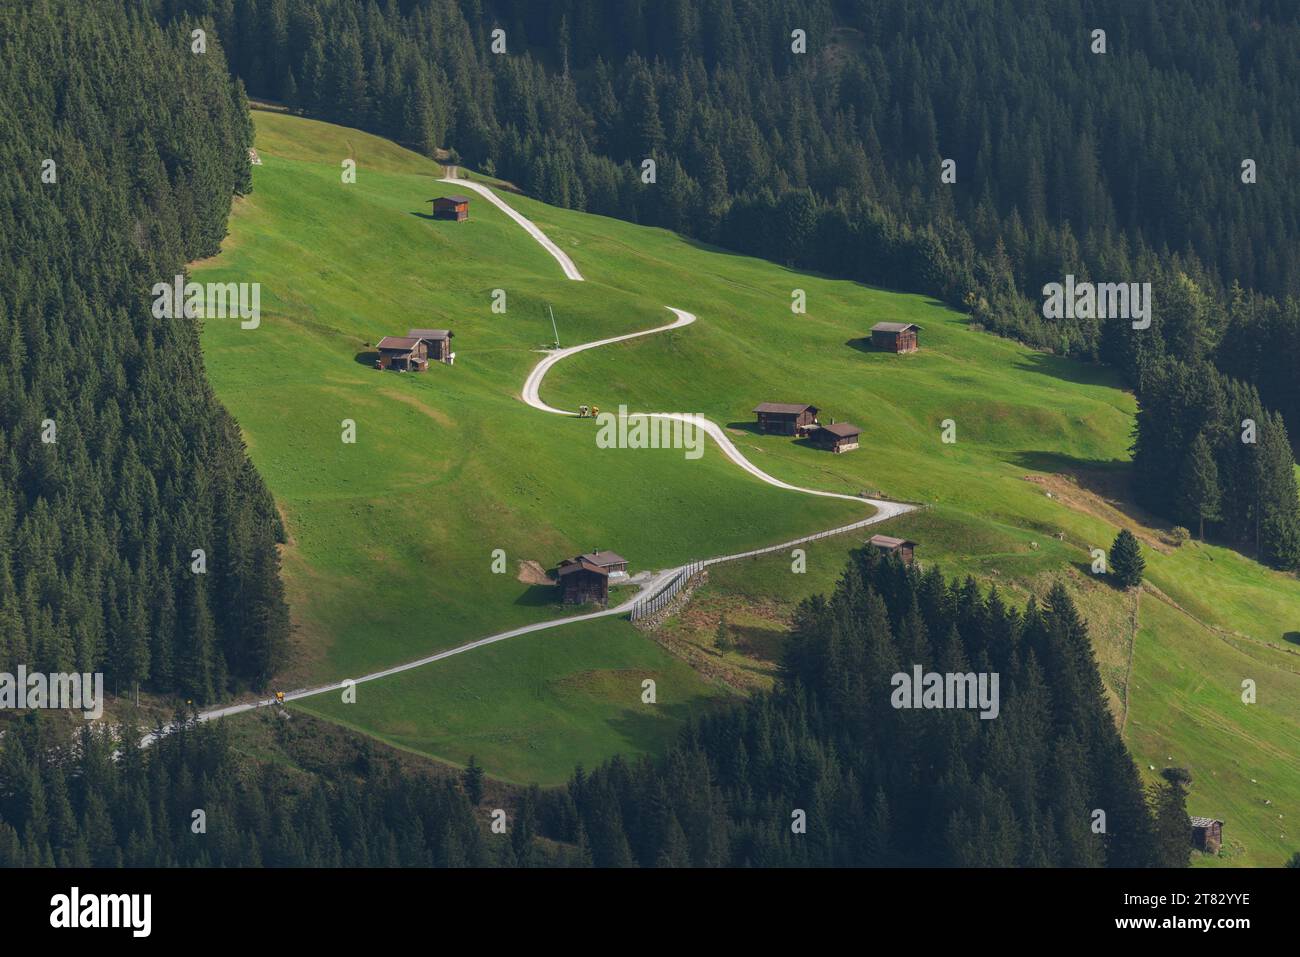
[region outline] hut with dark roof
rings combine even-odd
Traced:
[[[460,222],[465,221],[469,218],[469,197],[461,195],[438,197],[431,200],[434,219],[449,220]]]
[[[399,371],[426,371],[428,367],[427,346],[423,340],[417,337],[384,336],[377,344],[378,356],[376,360],[376,369],[391,369]]]
[[[861,429],[849,423],[833,423],[811,429],[808,434],[809,440],[819,448],[837,453],[847,452],[858,448]]]
[[[784,403],[762,402],[753,409],[757,417],[757,426],[760,432],[771,434],[803,436],[816,422],[818,407],[800,403]]]
[[[905,563],[910,564],[914,561],[914,549],[919,545],[915,541],[880,534],[872,536],[867,542],[883,554],[890,555],[898,555]]]
[[[451,354],[451,340],[455,335],[449,330],[441,329],[408,329],[407,337],[421,340],[426,344],[427,358],[432,361],[449,362]]]
[[[608,550],[594,550],[588,553],[560,561],[557,570],[557,579],[564,604],[608,604],[608,587],[611,579],[626,578],[628,561],[618,554]]]
[[[871,330],[871,343],[873,348],[896,353],[909,353],[918,350],[918,333],[921,327],[915,324],[894,322],[881,322],[874,325]]]

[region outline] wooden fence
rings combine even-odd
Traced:
[[[705,561],[696,561],[680,568],[659,591],[636,602],[631,611],[630,618],[634,621],[651,616],[661,610],[679,593],[686,583],[697,575],[704,569]]]

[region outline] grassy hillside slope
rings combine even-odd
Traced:
[[[197,278],[263,282],[262,328],[210,321],[203,342],[212,381],[245,430],[253,457],[281,503],[293,541],[285,560],[300,652],[289,680],[344,676],[557,613],[546,593],[489,570],[492,548],[548,566],[566,553],[598,545],[626,553],[636,570],[778,541],[859,517],[852,504],[781,492],[748,479],[711,449],[697,462],[674,452],[596,449],[591,423],[546,416],[518,402],[519,387],[551,330],[543,303],[554,304],[563,345],[665,323],[664,304],[695,311],[700,321],[679,331],[586,352],[558,364],[542,389],[552,405],[701,412],[730,427],[740,449],[777,478],[834,491],[879,491],[932,506],[889,526],[922,542],[920,558],[998,584],[1018,603],[1065,575],[1088,617],[1112,703],[1145,774],[1173,762],[1193,771],[1192,813],[1225,816],[1235,863],[1277,863],[1297,845],[1274,820],[1300,801],[1294,705],[1300,584],[1223,548],[1195,543],[1174,549],[1122,504],[1134,402],[1105,371],[1062,361],[970,329],[961,316],[929,300],[825,279],[705,248],[669,233],[508,197],[576,260],[588,282],[566,282],[552,259],[508,219],[477,199],[468,224],[435,223],[419,215],[429,197],[454,191],[433,164],[361,133],[278,114],[258,113],[257,191],[237,208],[225,254],[197,270]],[[625,623],[609,620],[502,643],[360,688],[355,706],[314,698],[307,708],[411,748],[458,762],[473,751],[499,777],[558,781],[573,761],[654,748],[678,717],[722,694]],[[758,595],[779,619],[800,596],[829,587],[855,537],[810,547],[808,572],[794,575],[786,555],[717,568],[695,607]],[[753,434],[749,409],[760,400],[809,402],[864,429],[862,450],[835,457],[787,439]],[[458,361],[422,376],[381,374],[365,365],[366,343],[413,326],[452,326]],[[1152,588],[1139,601],[1088,574],[1091,547],[1107,547],[1122,522],[1143,538]],[[881,319],[919,322],[923,351],[903,358],[865,350],[868,327]],[[642,706],[629,670],[667,684],[656,711]],[[1209,675],[1191,702],[1165,672]],[[1239,682],[1249,676],[1261,688],[1257,705],[1241,705]],[[339,162],[358,159],[358,183],[341,184]],[[342,418],[357,420],[357,445],[338,441]],[[507,290],[507,315],[489,312],[492,289]],[[789,309],[794,289],[807,293],[807,315]],[[946,419],[957,425],[954,445],[940,439]],[[1272,789],[1254,800],[1250,777]]]

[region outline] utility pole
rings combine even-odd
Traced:
[[[552,309],[548,303],[547,308],[552,322],[555,346],[557,350],[560,348],[560,344],[558,336],[558,330],[556,326],[555,318]]]

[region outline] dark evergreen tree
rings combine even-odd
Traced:
[[[1221,493],[1217,466],[1209,445],[1203,432],[1198,432],[1189,449],[1184,463],[1184,475],[1181,483],[1182,497],[1181,509],[1185,518],[1197,525],[1199,538],[1204,539],[1205,520],[1216,521],[1220,518]]]
[[[1135,587],[1141,584],[1145,568],[1145,563],[1137,538],[1127,529],[1121,529],[1112,544],[1109,553],[1109,562],[1112,573],[1123,587]]]

